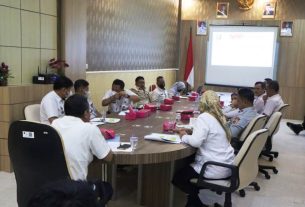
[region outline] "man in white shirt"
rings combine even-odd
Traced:
[[[265,103],[263,98],[265,94],[265,84],[266,83],[258,81],[260,82],[256,82],[254,88],[254,94],[255,96],[253,104],[254,107],[257,112],[257,113],[261,114],[263,112]]]
[[[75,94],[77,94],[82,95],[86,97],[89,104],[90,119],[97,118],[95,117],[100,117],[102,116],[100,112],[97,110],[92,101],[90,97],[89,84],[86,80],[82,79],[80,79],[75,81],[74,86]]]
[[[125,84],[122,80],[116,79],[113,82],[111,90],[108,90],[102,99],[102,106],[109,106],[109,112],[113,112],[118,113],[122,111],[127,110],[130,105],[139,101],[140,100],[138,96],[134,93],[128,89],[124,90]]]
[[[66,154],[67,162],[73,180],[86,180],[88,172],[88,165],[93,161],[93,157],[96,156],[99,160],[112,161],[112,153],[110,149],[98,127],[89,123],[90,119],[89,106],[87,99],[83,96],[76,94],[67,99],[64,105],[66,115],[61,118],[57,119],[53,121],[52,126],[59,131],[63,141]]]
[[[156,81],[157,87],[152,91],[151,96],[152,102],[163,102],[165,98],[168,98],[169,96],[169,95],[166,89],[165,88],[165,82],[163,77],[162,76],[158,76],[160,77],[157,77]]]
[[[151,102],[150,94],[149,93],[146,89],[145,85],[145,81],[144,77],[140,76],[138,76],[135,80],[135,84],[136,88],[129,89],[133,92],[139,97],[140,101],[136,103],[138,104],[136,105],[143,105]]]
[[[267,99],[263,113],[264,114],[270,117],[273,113],[279,110],[279,109],[284,103],[280,95],[279,94],[279,85],[277,81],[272,81],[267,84],[266,93],[268,98]]]
[[[41,102],[40,107],[40,121],[45,124],[52,124],[53,120],[54,120],[64,115],[64,102],[66,98],[70,95],[71,95],[71,88],[73,87],[73,83],[69,78],[62,76],[57,79],[54,83],[53,87],[53,91],[50,92],[44,96]]]

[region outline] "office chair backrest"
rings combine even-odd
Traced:
[[[260,129],[263,129],[265,125],[267,120],[267,116],[265,115],[259,115],[250,121],[250,122],[244,130],[241,135],[239,140],[243,142],[251,133]]]
[[[25,119],[29,121],[33,121],[40,122],[40,104],[34,104],[26,106],[24,110],[25,118]]]
[[[8,141],[9,154],[13,165],[17,186],[17,200],[19,207],[26,207],[29,200],[34,193],[47,183],[65,179],[70,179],[70,175],[65,158],[64,148],[59,133],[51,126],[39,123],[26,121],[16,121],[10,125]]]
[[[279,129],[280,123],[282,117],[282,113],[280,112],[274,112],[269,119],[265,126],[265,128],[269,130],[269,136],[271,137],[275,134],[276,134]]]
[[[245,141],[242,147],[235,158],[234,162],[234,166],[235,165],[239,167],[239,172],[240,182],[239,189],[242,189],[248,186],[256,177],[258,173],[258,158],[266,142],[268,135],[268,130],[266,129],[260,129],[250,134],[248,138]]]
[[[279,113],[280,111],[283,115],[285,113],[289,106],[289,104],[283,104],[283,106],[282,104],[278,110]]]

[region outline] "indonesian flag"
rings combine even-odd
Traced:
[[[192,35],[190,32],[190,39],[188,47],[186,63],[185,67],[184,80],[188,82],[193,88],[194,86],[194,71],[193,56],[192,39]]]

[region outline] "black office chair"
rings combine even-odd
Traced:
[[[66,162],[64,149],[61,138],[58,132],[51,126],[35,122],[25,121],[15,121],[10,126],[8,140],[9,155],[13,165],[17,186],[17,200],[19,207],[26,207],[29,200],[35,192],[48,183],[60,180],[70,179],[70,174]]]

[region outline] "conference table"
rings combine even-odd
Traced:
[[[112,164],[111,176],[110,180],[116,193],[116,173],[117,165],[138,165],[137,196],[137,203],[150,207],[169,207],[173,206],[173,187],[171,183],[171,180],[175,170],[175,161],[191,156],[197,151],[193,148],[183,143],[179,144],[175,144],[148,140],[144,140],[144,136],[153,133],[163,133],[163,120],[175,120],[177,110],[187,110],[196,108],[195,102],[191,102],[186,99],[180,99],[180,101],[175,101],[175,102],[171,111],[159,111],[153,112],[149,117],[143,118],[138,118],[135,120],[125,120],[125,116],[119,116],[116,114],[109,114],[106,118],[120,118],[120,122],[115,124],[107,124],[99,126],[106,129],[113,129],[116,133],[120,134],[120,142],[128,142],[131,136],[138,136],[138,144],[136,149],[132,152],[114,152]]]

